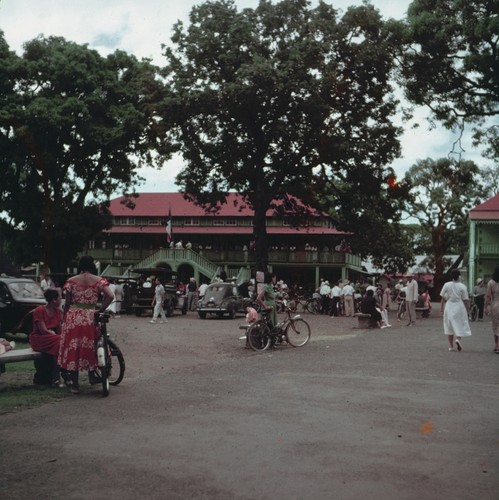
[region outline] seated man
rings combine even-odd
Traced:
[[[369,322],[370,327],[379,328],[382,318],[380,311],[377,308],[377,302],[374,296],[374,293],[372,289],[368,289],[365,294],[361,301],[360,309],[363,314],[368,314],[372,317]]]

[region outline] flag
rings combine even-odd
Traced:
[[[168,219],[166,225],[166,237],[168,245],[172,240],[172,224],[171,211],[171,207],[169,210]]]

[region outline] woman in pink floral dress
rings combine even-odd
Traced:
[[[94,319],[94,315],[97,303],[101,294],[103,295],[101,311],[105,310],[113,300],[113,295],[106,280],[96,275],[96,271],[92,256],[85,256],[80,259],[78,268],[79,274],[68,279],[64,286],[65,296],[64,316],[58,360],[59,366],[69,372],[71,381],[71,390],[74,394],[79,392],[78,376],[80,371],[88,371],[91,383],[93,371],[97,366],[96,345],[99,335]]]

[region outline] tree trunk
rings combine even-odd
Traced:
[[[268,208],[261,198],[254,205],[253,232],[255,244],[256,271],[268,272],[268,239],[266,229],[266,213]]]

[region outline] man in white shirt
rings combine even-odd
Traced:
[[[416,318],[416,306],[418,299],[418,284],[412,275],[407,276],[406,293],[406,307],[408,315],[408,322],[407,326],[411,326],[415,324]]]
[[[40,284],[41,287],[43,291],[45,291],[50,288],[55,288],[55,285],[51,278],[50,274],[46,274]]]
[[[198,293],[199,295],[199,299],[202,299],[204,296],[209,285],[207,283],[203,282],[199,287]]]
[[[330,305],[330,297],[331,289],[328,281],[324,281],[320,288],[319,292],[321,296],[321,314],[327,314],[329,313]]]
[[[166,323],[167,319],[163,308],[163,304],[165,297],[165,289],[158,278],[156,278],[155,283],[156,284],[155,289],[155,295],[153,300],[152,305],[154,309],[153,313],[153,317],[150,323],[155,323],[159,315],[161,315],[161,323]]]
[[[331,316],[339,316],[339,306],[341,298],[341,292],[342,290],[338,282],[332,287],[331,292],[332,303],[331,308]]]
[[[353,287],[348,280],[341,290],[341,295],[344,301],[344,305],[345,317],[349,317],[353,316],[354,312],[354,294],[355,292]]]

